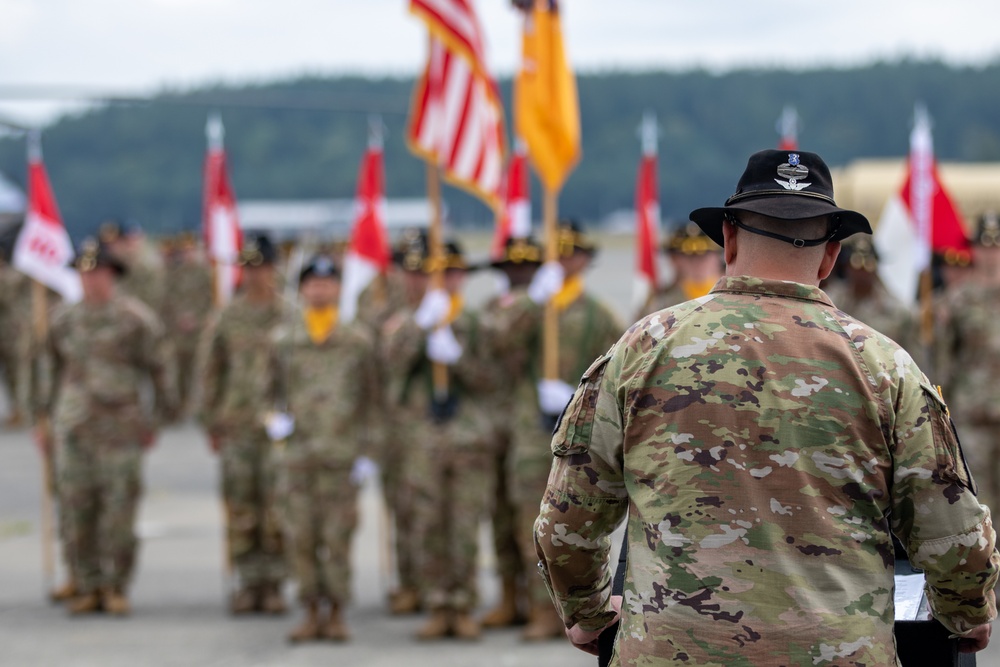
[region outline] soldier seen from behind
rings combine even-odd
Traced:
[[[663,250],[667,256],[675,273],[674,281],[668,286],[660,289],[653,293],[640,316],[679,304],[685,301],[703,296],[711,290],[722,275],[723,260],[720,247],[713,241],[692,221],[675,230],[663,244]]]
[[[698,209],[690,215],[725,250],[726,275],[709,296],[649,315],[634,326],[587,370],[552,440],[553,466],[536,525],[536,542],[542,569],[573,644],[592,653],[599,633],[621,617],[612,664],[759,665],[898,665],[893,628],[894,557],[891,534],[899,537],[913,566],[923,570],[932,614],[960,638],[959,650],[976,652],[987,645],[996,608],[993,590],[1000,565],[989,509],[979,503],[944,401],[903,348],[837,309],[817,285],[833,269],[843,238],[872,231],[863,215],[836,207],[829,169],[816,153],[767,150],[752,155],[732,197],[722,207]],[[610,534],[625,520],[628,551],[623,597],[611,597]]]
[[[38,444],[55,456],[60,519],[73,596],[68,600],[68,611],[75,615],[102,611],[115,615],[129,614],[128,589],[135,566],[137,543],[134,527],[142,489],[143,453],[153,445],[159,426],[174,416],[176,404],[168,343],[158,317],[141,302],[118,291],[117,281],[125,271],[124,265],[95,240],[85,242],[74,261],[83,287],[83,301],[60,308],[52,319],[47,342],[51,378],[40,380],[33,411],[36,416],[51,416],[50,428],[40,428],[37,433]],[[153,389],[155,414],[149,414],[141,398],[141,388],[148,383]]]
[[[208,433],[211,450],[219,455],[221,464],[221,492],[225,506],[226,546],[234,589],[229,602],[232,614],[262,613],[279,614],[286,610],[282,595],[282,585],[286,576],[286,565],[274,495],[274,471],[265,419],[273,404],[268,370],[274,329],[282,322],[283,308],[276,284],[276,248],[267,236],[252,236],[245,239],[238,260],[242,273],[241,291],[218,313],[204,340],[200,421]]]
[[[270,359],[270,372],[279,413],[272,417],[269,429],[276,442],[274,455],[286,550],[305,615],[303,621],[287,637],[293,642],[327,639],[341,642],[350,638],[343,614],[351,595],[350,543],[358,521],[358,484],[370,463],[371,442],[377,442],[378,408],[373,334],[362,322],[339,322],[340,275],[327,255],[314,258],[299,274],[303,308],[276,331]]]

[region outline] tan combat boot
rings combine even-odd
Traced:
[[[70,615],[81,615],[95,613],[101,611],[101,597],[95,592],[78,595],[67,602],[67,609]]]
[[[481,627],[479,622],[467,611],[456,612],[452,622],[452,629],[455,637],[464,640],[479,640],[481,637]]]
[[[439,608],[432,611],[428,621],[420,628],[416,634],[416,638],[420,640],[432,640],[445,638],[450,636],[452,628],[452,612],[444,608]]]
[[[350,633],[344,621],[341,607],[336,601],[331,601],[328,620],[323,624],[321,632],[323,637],[329,640],[341,642],[350,640]]]
[[[532,606],[529,617],[529,621],[522,634],[522,641],[541,641],[565,637],[565,626],[555,610],[551,603],[537,603]]]
[[[394,615],[404,615],[413,614],[419,612],[421,607],[419,594],[416,590],[408,588],[402,588],[390,594],[389,607],[390,613]]]
[[[481,620],[482,628],[500,628],[513,626],[524,623],[524,618],[521,614],[518,607],[518,590],[516,578],[504,578],[502,582],[501,599],[497,606],[485,615]]]
[[[127,616],[130,612],[130,604],[123,592],[117,589],[112,588],[105,590],[102,594],[102,603],[104,611],[109,614],[117,616]]]
[[[289,642],[294,643],[304,642],[319,639],[321,636],[321,630],[318,607],[318,603],[314,600],[306,604],[305,609],[306,615],[301,624],[290,632],[287,638]]]
[[[77,596],[78,592],[75,581],[73,579],[69,579],[63,586],[54,589],[49,593],[50,601],[54,603],[63,603]]]
[[[257,595],[255,591],[249,588],[244,588],[235,592],[232,596],[230,602],[230,612],[234,615],[240,615],[252,613],[256,610],[257,604]]]
[[[268,584],[263,587],[259,600],[259,610],[268,614],[279,615],[287,612],[287,607],[282,594],[280,584]]]

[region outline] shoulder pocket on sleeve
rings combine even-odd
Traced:
[[[945,402],[936,389],[928,382],[920,382],[928,410],[928,418],[931,424],[938,470],[943,480],[953,483],[978,495],[978,489],[963,453],[957,430]]]
[[[552,446],[553,455],[560,456],[583,453],[589,450],[592,435],[598,397],[604,377],[604,373],[611,355],[608,353],[596,359],[584,373],[573,397],[560,419],[555,431]]]

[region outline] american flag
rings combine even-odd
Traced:
[[[492,206],[496,204],[502,180],[505,148],[503,110],[498,88],[485,67],[482,31],[470,0],[411,0],[409,10],[427,23],[430,39],[430,51],[426,67],[414,90],[407,139],[412,151],[443,168],[446,180],[475,194]]]

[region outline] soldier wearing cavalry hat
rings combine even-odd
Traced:
[[[890,339],[836,309],[818,285],[833,270],[843,238],[872,231],[864,215],[836,206],[829,169],[814,153],[767,150],[752,154],[734,195],[721,207],[697,209],[690,216],[724,249],[726,276],[707,296],[646,316],[588,368],[552,439],[553,465],[535,531],[540,566],[573,643],[592,651],[600,632],[621,617],[615,653],[622,665],[659,660],[688,664],[894,664],[892,534],[899,536],[914,566],[924,570],[933,615],[960,639],[962,651],[985,648],[996,609],[993,592],[1000,566],[989,510],[979,502],[944,402],[908,354]],[[628,551],[623,600],[610,595],[609,536],[624,519]]]
[[[670,285],[660,289],[653,293],[643,308],[642,315],[675,305],[684,301],[706,295],[722,275],[721,247],[709,238],[696,223],[690,222],[677,228],[663,243],[663,251],[667,256],[675,272],[674,280]]]

